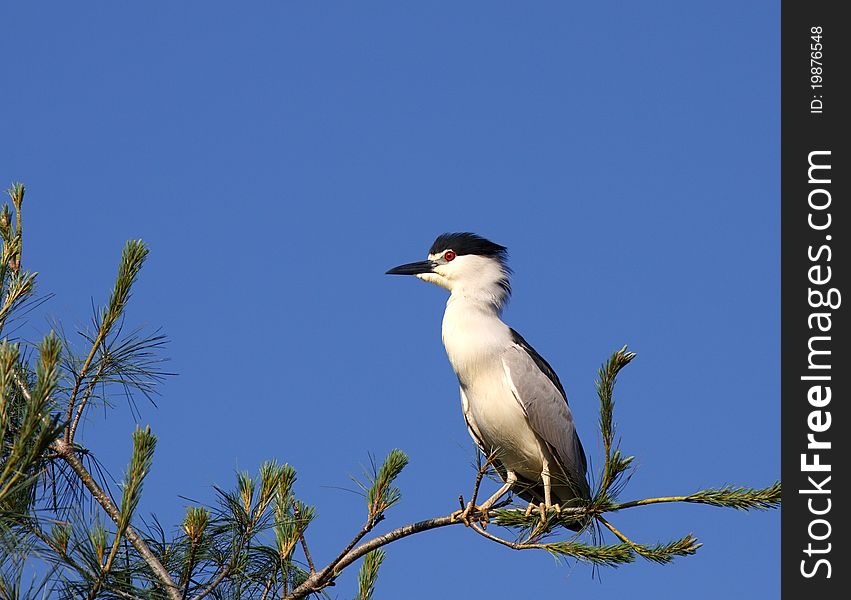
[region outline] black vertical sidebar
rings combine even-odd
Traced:
[[[782,295],[781,301],[782,465],[782,598],[826,600],[849,597],[851,587],[851,561],[848,514],[851,509],[851,429],[849,425],[851,399],[848,314],[851,309],[848,242],[851,235],[848,205],[851,201],[848,113],[851,108],[847,84],[851,73],[851,21],[840,17],[841,2],[783,0],[781,6],[781,171],[782,238],[781,259]]]

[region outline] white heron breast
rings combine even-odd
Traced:
[[[500,461],[509,469],[521,476],[534,481],[540,478],[543,462],[541,447],[537,436],[531,428],[522,408],[513,395],[509,384],[502,369],[494,369],[493,372],[479,375],[472,384],[461,387],[467,402],[466,413],[472,427],[482,439],[487,453],[497,450]]]

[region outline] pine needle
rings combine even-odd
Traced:
[[[401,493],[392,483],[408,463],[408,457],[400,450],[394,448],[388,455],[381,467],[375,475],[367,492],[367,501],[370,519],[376,521],[381,519],[385,511],[401,499]]]
[[[367,553],[364,557],[358,578],[358,593],[355,600],[372,600],[379,569],[385,557],[385,552],[381,549],[377,549]]]

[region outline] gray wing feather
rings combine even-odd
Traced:
[[[543,372],[525,349],[515,344],[507,349],[502,356],[503,365],[515,396],[522,407],[533,431],[552,447],[567,474],[575,478],[581,485],[586,486],[586,458],[576,431],[572,413],[562,393]]]

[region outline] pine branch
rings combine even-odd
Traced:
[[[74,448],[61,437],[53,442],[53,448],[57,455],[67,463],[90,493],[107,514],[117,525],[122,517],[120,511],[106,492],[96,482],[77,456]],[[173,600],[180,600],[181,596],[178,589],[171,576],[157,557],[152,552],[145,541],[138,535],[132,526],[126,526],[125,535],[163,585],[169,597]]]
[[[149,427],[142,429],[138,427],[133,434],[133,451],[125,479],[117,528],[109,554],[104,563],[99,556],[101,567],[99,573],[89,595],[89,600],[93,600],[102,586],[104,580],[111,570],[122,539],[126,532],[141,496],[142,482],[150,470],[153,458],[153,454],[156,443],[156,438],[151,432]]]
[[[781,482],[777,481],[767,488],[752,488],[737,486],[728,486],[716,489],[702,490],[689,495],[652,498],[621,503],[612,505],[610,511],[615,511],[634,507],[660,503],[683,502],[705,504],[742,510],[762,510],[778,508],[781,503]]]
[[[408,458],[401,450],[393,449],[388,455],[381,467],[371,476],[371,484],[366,490],[367,505],[369,510],[367,521],[344,549],[321,571],[313,572],[307,580],[293,592],[294,597],[304,597],[294,595],[300,590],[311,588],[318,590],[322,589],[335,579],[340,570],[370,550],[365,550],[353,556],[356,550],[355,546],[384,518],[384,512],[401,499],[400,491],[392,485],[394,481],[408,462]],[[305,590],[304,596],[312,592]]]
[[[702,544],[698,543],[691,533],[680,539],[667,544],[657,544],[653,546],[648,546],[636,543],[631,540],[600,515],[597,515],[597,520],[625,544],[629,546],[635,553],[649,561],[661,564],[666,564],[672,561],[675,557],[693,555]]]
[[[37,273],[20,272],[20,273],[15,272],[8,280],[0,309],[0,331],[1,331],[10,313],[23,304],[26,300],[30,298],[34,290]],[[6,263],[10,261],[18,260],[18,253],[8,256],[6,251],[9,246],[4,246],[4,251],[3,256],[0,260]]]
[[[189,507],[185,518],[183,524],[182,528],[190,543],[190,548],[185,567],[177,586],[183,587],[183,598],[188,597],[188,591],[192,578],[192,574],[196,565],[197,552],[207,528],[209,524],[209,512],[204,507]]]
[[[372,600],[379,569],[385,557],[385,552],[380,549],[369,551],[365,556],[359,573],[358,582],[359,590],[355,600]]]
[[[151,469],[157,439],[151,432],[150,427],[143,428],[137,427],[132,436],[133,440],[133,451],[131,461],[128,466],[123,489],[120,517],[116,538],[120,538],[130,523],[131,518],[137,507],[140,499],[143,481]]]
[[[71,527],[66,524],[54,524],[51,534],[47,535],[38,528],[29,523],[29,531],[40,540],[58,556],[62,564],[68,565],[86,579],[93,580],[97,577],[95,573],[75,560],[69,553],[69,543],[71,535]],[[103,582],[102,587],[117,596],[129,600],[144,600],[138,596]]]
[[[98,330],[90,351],[75,379],[74,385],[69,397],[66,418],[69,424],[66,430],[66,442],[73,443],[75,433],[86,404],[83,400],[74,415],[75,402],[81,386],[87,375],[92,362],[96,354],[108,336],[113,327],[123,313],[129,300],[131,289],[149,252],[142,240],[129,240],[123,250],[117,278],[106,307],[101,312]]]
[[[308,564],[311,574],[316,572],[315,565],[308,547],[304,533],[306,527],[301,530],[299,538],[303,553]],[[293,512],[294,516],[298,521],[306,518],[302,515],[299,503],[295,502],[293,504]]]
[[[374,477],[372,483],[367,492],[367,502],[369,510],[369,520],[377,522],[383,518],[383,513],[401,499],[401,495],[398,489],[391,484],[408,463],[408,457],[400,450],[394,448],[388,455],[378,472]]]
[[[574,558],[597,565],[612,566],[633,562],[636,555],[654,562],[666,563],[676,557],[694,554],[700,546],[696,539],[690,534],[674,542],[649,546],[634,543],[625,537],[621,544],[611,545],[599,545],[587,544],[574,540],[558,541],[546,543],[523,543],[506,540],[492,534],[474,523],[470,525],[479,535],[516,550],[544,550],[554,555]],[[461,523],[451,515],[447,515],[402,526],[350,549],[335,563],[335,571],[339,572],[369,552],[403,538],[430,530]],[[754,508],[759,509],[774,508],[779,505],[779,483],[764,490],[754,490],[747,488],[731,497],[729,493],[723,494],[727,504],[720,504],[715,494],[715,505],[743,509]],[[488,514],[495,524],[512,528],[531,528],[540,523],[541,517],[533,513],[527,516],[522,509],[493,509]],[[705,496],[698,493],[687,496],[653,498],[619,504],[604,512],[612,512],[628,508],[663,502],[705,502]],[[563,509],[561,518],[553,511],[547,513],[547,520],[554,520],[554,525],[567,526],[575,524],[577,515],[591,515],[599,517],[599,513],[589,512],[584,508]],[[311,577],[288,596],[290,600],[300,599],[323,588],[327,583],[322,581],[323,570]]]
[[[647,498],[619,503],[613,503],[603,506],[593,503],[583,507],[572,507],[546,510],[543,519],[553,527],[570,527],[606,513],[655,504],[668,503],[696,503],[740,510],[765,510],[778,508],[781,503],[781,482],[776,482],[766,488],[728,487],[704,490],[685,495]],[[530,529],[536,527],[542,520],[538,507],[528,513],[518,508],[491,510],[492,520],[498,526],[520,529]]]
[[[58,419],[51,415],[52,395],[56,388],[58,377],[57,367],[60,347],[56,337],[49,333],[40,346],[40,358],[36,372],[36,381],[32,392],[22,393],[22,402],[16,402],[14,390],[21,382],[18,376],[19,351],[16,345],[0,342],[0,455],[2,459],[0,466],[0,512],[11,495],[33,481],[46,451],[61,430]],[[7,445],[7,436],[11,436],[11,443]]]
[[[634,457],[623,457],[615,440],[615,428],[613,418],[615,404],[613,394],[618,373],[636,357],[635,353],[627,351],[626,345],[613,354],[598,372],[598,380],[595,381],[600,402],[600,415],[599,424],[604,450],[604,465],[598,491],[595,495],[596,500],[605,502],[609,495],[609,491],[620,476],[627,471]]]
[[[22,207],[26,189],[22,183],[13,183],[8,193],[9,193],[16,212],[16,236],[21,239],[23,230],[22,225]]]
[[[430,530],[452,525],[458,525],[460,521],[453,519],[452,515],[429,519],[406,525],[379,536],[351,549],[334,561],[334,567],[338,573],[369,552],[403,538]],[[298,600],[318,591],[328,584],[323,577],[327,567],[310,577],[287,596],[287,600]]]
[[[589,516],[594,516],[596,512],[586,507],[570,507],[562,508],[558,511],[553,508],[545,510],[542,516],[538,507],[529,512],[518,508],[504,508],[491,511],[493,523],[499,526],[523,530],[533,530],[543,522],[547,524],[549,529],[556,527],[569,528],[585,522]]]

